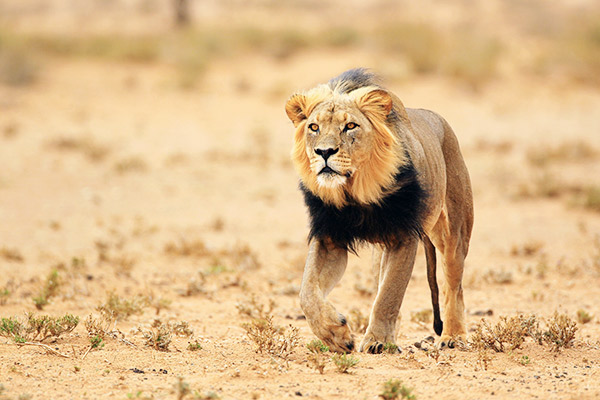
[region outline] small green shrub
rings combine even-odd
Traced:
[[[89,337],[91,348],[94,349],[101,349],[103,348],[105,344],[103,339],[99,336],[94,336],[90,338]]]
[[[402,381],[398,379],[391,379],[383,384],[383,392],[378,396],[385,400],[394,400],[399,399],[416,400],[416,396],[412,394],[412,389],[408,388],[402,384]]]
[[[329,352],[329,347],[323,344],[321,340],[314,340],[307,344],[307,348],[310,352],[308,360],[317,371],[323,375],[327,360],[324,353]]]
[[[144,308],[148,306],[148,298],[140,295],[136,296],[131,299],[123,299],[114,292],[109,292],[106,302],[97,307],[97,309],[106,319],[115,321],[128,319],[132,315],[137,315],[143,313]]]
[[[49,303],[49,299],[56,296],[58,294],[61,283],[58,271],[57,269],[53,269],[48,276],[45,281],[38,295],[32,298],[33,301],[37,309],[41,310]]]
[[[49,339],[56,340],[62,335],[69,333],[75,329],[79,322],[79,318],[70,314],[66,314],[61,317],[53,317],[46,315],[38,316],[31,313],[26,315],[26,320],[21,320],[15,317],[0,319],[0,336],[11,338],[18,343],[23,343],[29,341],[37,341],[42,342]]]
[[[345,354],[340,354],[338,353],[333,355],[331,359],[336,366],[338,372],[343,373],[348,373],[349,369],[355,367],[360,361],[359,359],[351,355]]]

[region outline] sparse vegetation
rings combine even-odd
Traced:
[[[148,165],[146,161],[142,158],[138,156],[133,156],[121,159],[115,163],[114,168],[115,171],[120,174],[123,174],[135,172],[144,172],[148,169]]]
[[[169,346],[171,343],[174,336],[193,337],[193,331],[187,322],[183,321],[175,323],[169,322],[164,322],[159,319],[155,319],[149,328],[138,327],[137,332],[143,335],[146,340],[145,345],[160,351],[169,351]],[[201,348],[200,344],[196,340],[196,348],[193,350],[197,350]],[[192,349],[193,345],[189,344],[188,349]]]
[[[93,162],[99,162],[105,159],[105,157],[109,154],[110,150],[108,146],[99,143],[93,138],[86,136],[64,136],[50,140],[47,144],[48,148],[65,152],[77,152],[82,154],[89,160]]]
[[[393,343],[385,343],[383,350],[384,353],[392,354],[396,354],[399,353],[399,346]]]
[[[17,343],[34,342],[32,341],[43,342],[49,340],[55,340],[65,334],[69,333],[75,329],[79,322],[79,318],[70,314],[66,314],[61,317],[52,317],[47,315],[39,316],[29,313],[23,320],[15,317],[7,318],[2,318],[0,322],[0,335],[12,339]]]
[[[198,340],[194,340],[194,341],[189,342],[187,348],[190,351],[198,351],[202,349],[202,345],[201,344]]]
[[[61,283],[60,277],[57,269],[53,269],[47,277],[43,284],[38,295],[32,298],[35,305],[38,310],[42,310],[49,302],[50,299],[58,294]]]
[[[235,305],[240,315],[256,319],[260,319],[264,320],[272,313],[276,306],[274,299],[269,299],[267,304],[260,302],[256,294],[252,293],[249,299],[243,302],[239,302]]]
[[[352,368],[356,367],[360,360],[352,355],[348,354],[343,354],[335,353],[331,359],[335,365],[339,373],[347,373]]]
[[[189,241],[183,238],[176,242],[172,241],[166,244],[164,248],[164,252],[169,255],[175,256],[190,257],[207,257],[210,253],[205,244],[203,240],[195,240]]]
[[[521,347],[527,337],[531,337],[534,341],[540,345],[546,343],[551,346],[553,351],[558,351],[562,348],[570,347],[574,339],[577,329],[577,324],[565,314],[560,314],[556,311],[552,318],[545,321],[546,329],[540,327],[541,323],[535,315],[526,316],[520,315],[510,318],[502,316],[497,324],[492,326],[483,318],[470,339],[470,343],[476,350],[481,351],[489,349],[498,352],[507,352],[512,351]]]
[[[538,167],[545,167],[552,164],[566,162],[582,162],[596,159],[599,154],[597,150],[593,148],[590,144],[580,140],[578,141],[565,142],[555,146],[545,145],[532,147],[527,150],[527,159],[531,165]]]
[[[175,385],[176,394],[177,396],[177,400],[182,400],[190,394],[191,394],[191,390],[189,385],[188,383],[184,381],[183,377],[178,377],[178,379]]]
[[[105,344],[103,339],[99,336],[94,336],[90,338],[89,337],[90,344],[92,349],[101,349],[103,348]]]
[[[547,323],[548,328],[543,333],[544,341],[551,345],[554,351],[558,351],[562,348],[567,348],[571,346],[575,338],[575,335],[578,329],[577,323],[565,314],[560,314],[556,311],[552,318]]]
[[[545,244],[539,241],[529,241],[527,242],[513,245],[510,251],[510,256],[530,257],[538,255],[543,248]]]
[[[172,326],[167,323],[164,323],[157,319],[151,325],[150,329],[146,329],[138,328],[139,331],[143,336],[146,340],[145,345],[160,351],[168,351],[172,338],[174,332]]]
[[[147,303],[150,307],[154,308],[157,316],[159,315],[162,310],[166,310],[170,308],[172,301],[166,298],[158,296],[152,290],[148,290],[146,295],[146,299]]]
[[[495,326],[491,326],[485,319],[482,319],[475,332],[471,337],[471,342],[476,349],[491,349],[497,352],[511,351],[520,348],[525,340],[526,336],[538,337],[539,323],[535,316],[526,317],[522,315],[509,318],[502,316],[499,321]]]
[[[14,248],[11,248],[3,247],[1,248],[0,249],[0,258],[9,261],[22,263],[24,260],[24,258],[22,254],[18,249]]]
[[[401,399],[412,400],[416,400],[416,396],[412,392],[413,389],[407,387],[403,384],[401,380],[397,379],[391,379],[383,384],[383,392],[378,396],[385,400],[392,400]]]
[[[511,284],[514,280],[513,273],[510,271],[502,269],[490,269],[484,274],[482,278],[485,282],[494,284],[503,285]]]
[[[0,287],[0,305],[5,305],[8,299],[11,294],[10,290],[6,287]]]
[[[260,353],[265,353],[285,359],[287,359],[298,343],[298,329],[289,325],[289,332],[285,328],[274,325],[272,316],[268,316],[263,319],[253,319],[250,323],[246,323],[242,325],[248,336],[256,346],[256,351]]]
[[[98,306],[97,309],[107,320],[126,320],[132,315],[136,315],[141,314],[148,305],[148,301],[147,297],[139,295],[129,299],[125,299],[119,296],[114,292],[109,292],[106,302]]]
[[[417,323],[421,325],[425,325],[431,323],[433,316],[433,311],[430,309],[422,309],[422,310],[411,312],[411,321]]]
[[[307,348],[310,353],[308,359],[309,363],[321,374],[323,374],[328,359],[325,354],[329,352],[329,347],[324,344],[319,340],[314,340],[307,344]]]
[[[354,308],[349,312],[350,321],[349,323],[353,331],[359,333],[365,333],[368,326],[369,318],[363,314],[358,308]]]

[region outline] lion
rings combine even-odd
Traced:
[[[361,68],[350,70],[306,92],[294,94],[287,102],[285,109],[295,128],[291,158],[300,178],[300,186],[310,219],[309,247],[300,292],[300,304],[312,332],[335,352],[352,352],[355,348],[354,337],[346,319],[326,298],[345,273],[348,251],[356,253],[358,246],[366,242],[373,245],[373,270],[377,284],[377,292],[372,308],[367,329],[358,349],[362,352],[381,353],[387,343],[395,344],[397,332],[396,326],[402,301],[413,269],[418,243],[422,242],[425,250],[428,279],[433,307],[433,329],[439,337],[438,348],[454,347],[457,341],[466,339],[462,277],[473,224],[473,204],[470,178],[455,135],[448,123],[439,115],[429,110],[405,108],[399,98],[379,84],[377,78],[367,70]],[[440,313],[436,275],[436,248],[442,256],[444,277],[443,322]]]

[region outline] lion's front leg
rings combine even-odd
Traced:
[[[371,353],[381,353],[387,343],[395,344],[396,336],[396,323],[404,295],[413,269],[418,241],[412,238],[406,240],[399,246],[395,248],[386,248],[381,259],[378,290],[371,313],[368,327],[359,349],[361,351]]]
[[[301,307],[314,334],[322,340],[332,351],[343,352],[351,352],[354,348],[354,339],[345,317],[337,312],[332,304],[325,298],[341,278],[347,265],[347,251],[337,247],[330,243],[325,243],[318,240],[313,240],[310,245],[302,282],[300,297]]]

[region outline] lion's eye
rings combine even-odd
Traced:
[[[317,132],[319,131],[319,126],[317,124],[313,123],[311,123],[308,127],[311,131],[316,133]]]
[[[351,130],[352,130],[358,127],[358,125],[357,124],[353,122],[350,122],[346,124],[345,129],[346,131]]]

